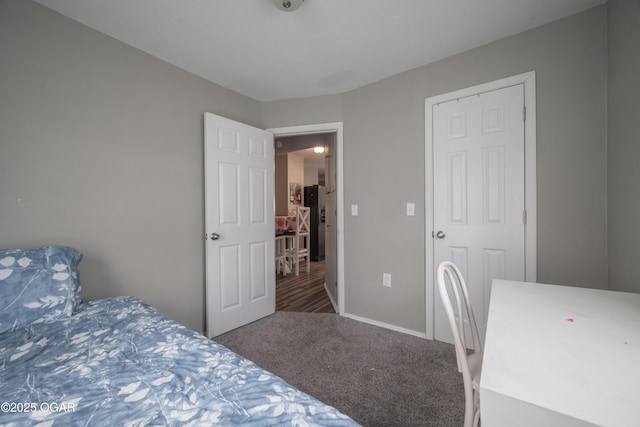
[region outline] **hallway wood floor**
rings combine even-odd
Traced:
[[[321,313],[335,313],[324,286],[325,278],[325,261],[310,262],[310,272],[306,273],[306,266],[303,262],[300,266],[300,273],[297,277],[292,273],[284,277],[281,275],[276,276],[276,311],[312,312]]]

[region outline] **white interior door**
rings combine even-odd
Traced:
[[[466,281],[482,342],[484,340],[492,278],[525,280],[525,227],[524,86],[520,84],[509,87],[435,105],[433,109],[434,257],[434,269],[445,259],[454,262],[460,269]],[[436,287],[434,297],[435,339],[452,343],[452,334]]]
[[[263,130],[205,112],[205,179],[206,291],[207,335],[213,337],[271,314],[275,313],[275,276],[274,253],[275,226],[274,219],[274,173],[273,134]]]

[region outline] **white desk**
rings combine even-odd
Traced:
[[[635,294],[580,288],[499,280],[493,280],[480,386],[481,421],[483,427],[512,426],[558,427],[585,426],[640,426],[640,294]]]

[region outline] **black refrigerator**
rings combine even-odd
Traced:
[[[325,256],[325,207],[324,198],[326,191],[325,186],[313,185],[304,188],[304,205],[310,208],[310,256],[312,261],[316,261],[323,260]]]

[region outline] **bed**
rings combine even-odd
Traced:
[[[78,269],[82,255],[73,249],[59,246],[48,246],[31,249],[0,251],[0,426],[56,426],[119,425],[123,426],[178,425],[182,426],[221,425],[271,426],[280,425],[311,426],[356,426],[355,422],[337,410],[304,393],[234,352],[169,319],[141,300],[131,297],[116,297],[87,301],[82,300]]]

